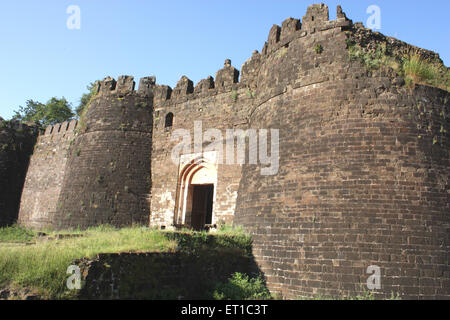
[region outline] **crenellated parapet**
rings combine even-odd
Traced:
[[[200,97],[217,95],[242,89],[248,90],[248,94],[253,95],[258,86],[258,73],[269,55],[283,47],[287,47],[290,43],[296,39],[306,37],[320,31],[324,31],[334,28],[348,28],[352,25],[352,21],[348,19],[340,6],[337,7],[337,19],[329,22],[329,14],[328,7],[323,4],[310,6],[302,20],[291,17],[282,22],[281,26],[274,24],[269,32],[268,39],[263,48],[260,54],[256,49],[252,55],[242,66],[240,71],[231,65],[231,59],[226,59],[223,68],[217,71],[214,78],[210,76],[200,81],[194,86],[193,82],[187,77],[183,76],[178,82],[173,90],[169,86],[157,85],[155,84],[153,88],[154,100],[154,106],[158,108],[165,106],[174,105]]]
[[[181,103],[185,101],[200,98],[198,97],[212,96],[232,91],[242,87],[239,82],[239,70],[232,66],[230,59],[226,59],[223,68],[217,71],[215,80],[211,75],[201,80],[194,86],[194,82],[186,76],[182,76],[173,90],[170,86],[156,84],[154,77],[152,83],[153,105],[156,107],[160,107],[164,105],[173,105]],[[252,70],[252,76],[256,73]]]
[[[266,55],[271,53],[286,45],[295,39],[305,37],[316,32],[328,30],[334,28],[348,28],[352,26],[352,21],[348,19],[340,6],[337,7],[337,19],[330,21],[329,18],[329,10],[327,5],[323,4],[316,4],[308,7],[307,12],[301,21],[293,18],[288,18],[283,22],[281,27],[277,25],[273,25],[269,33],[268,39],[262,50],[262,54]]]
[[[51,136],[62,135],[68,133],[73,133],[77,127],[79,121],[74,119],[74,120],[69,121],[65,121],[65,122],[47,126],[43,134],[45,136]]]
[[[98,96],[111,96],[115,95],[121,97],[132,94],[136,93],[140,95],[145,96],[151,95],[152,89],[155,85],[155,77],[145,77],[139,80],[139,88],[136,92],[135,87],[136,84],[133,76],[123,75],[118,77],[117,82],[113,77],[108,76],[102,81],[98,82]]]

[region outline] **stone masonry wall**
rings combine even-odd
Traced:
[[[0,227],[12,224],[17,220],[19,208],[20,199],[30,158],[38,132],[37,126],[29,126],[13,121],[5,121],[0,118]]]
[[[39,227],[43,228],[52,226],[55,212],[59,209],[58,202],[66,169],[66,163],[69,155],[68,151],[75,138],[77,121],[72,121],[47,127],[44,133],[38,137],[30,162],[22,194],[18,222],[23,225],[29,227]]]
[[[41,136],[33,157],[21,203],[20,223],[34,228],[45,228],[49,227],[59,229],[79,227],[83,228],[101,224],[111,224],[119,227],[137,224],[147,225],[149,220],[151,176],[150,163],[152,140],[152,96],[148,89],[149,78],[142,78],[139,91],[135,91],[133,77],[123,76],[116,81],[108,77],[102,82],[97,95],[90,104],[86,113],[79,121],[47,128],[46,133]]]
[[[152,140],[152,97],[145,90],[145,84],[140,85],[139,92],[135,91],[133,77],[123,76],[116,82],[110,78],[105,79],[101,84],[98,95],[91,103],[79,127],[80,131],[69,151],[70,153],[58,203],[60,207],[52,222],[58,228],[88,227],[103,224],[109,224],[119,227],[137,224],[147,225],[149,220],[151,177],[150,163]]]
[[[280,26],[274,25],[261,52],[255,51],[238,72],[228,59],[215,76],[200,81],[196,86],[186,77],[182,77],[174,89],[155,83],[155,77],[141,79],[138,92],[134,90],[134,78],[127,76],[103,81],[84,118],[80,120],[72,143],[64,138],[56,145],[57,137],[41,136],[29,171],[21,208],[21,223],[36,227],[51,225],[57,228],[84,227],[106,223],[122,226],[138,223],[158,227],[171,227],[177,224],[179,182],[184,163],[172,161],[172,151],[180,147],[182,156],[200,158],[211,150],[211,139],[201,142],[203,151],[193,149],[196,121],[201,121],[202,133],[211,128],[223,135],[214,144],[222,149],[227,140],[226,129],[279,129],[279,171],[274,175],[262,176],[261,165],[249,165],[249,155],[257,153],[256,146],[247,149],[245,164],[213,163],[217,176],[212,223],[232,223],[244,226],[254,237],[253,253],[270,289],[288,298],[321,294],[335,296],[360,294],[366,288],[367,268],[376,265],[381,270],[381,288],[375,293],[383,298],[398,293],[404,298],[450,298],[449,237],[450,224],[449,173],[449,92],[432,87],[406,84],[402,76],[386,65],[375,70],[349,57],[350,44],[354,42],[369,51],[384,44],[394,55],[417,48],[363,28],[361,24],[353,24],[338,6],[336,20],[330,21],[327,5],[311,5],[303,19],[288,18]],[[421,56],[440,62],[437,54],[420,48]],[[190,139],[182,143],[173,137],[181,131],[190,134]],[[46,162],[50,163],[48,171],[40,172]]]
[[[102,254],[93,259],[84,259],[78,263],[82,271],[83,280],[85,284],[80,293],[80,298],[85,299],[149,299],[153,300],[166,299],[212,299],[212,294],[216,284],[220,282],[224,283],[236,272],[251,274],[256,270],[251,258],[247,256],[240,249],[232,248],[233,249],[198,250],[195,254],[182,252],[168,253],[138,253]]]
[[[262,89],[268,97],[257,106],[250,119],[250,127],[280,128],[280,170],[276,176],[261,176],[259,167],[244,164],[234,223],[243,226],[253,234],[255,259],[265,274],[270,289],[288,298],[321,294],[327,296],[353,296],[366,290],[367,268],[373,265],[381,268],[381,288],[375,291],[378,297],[388,297],[398,292],[405,299],[450,298],[449,237],[450,218],[449,185],[449,93],[439,89],[423,86],[406,87],[403,79],[390,69],[369,70],[359,62],[349,60],[348,40],[356,30],[351,27],[339,26],[339,7],[336,27],[327,28],[328,8],[322,4],[308,8],[299,37],[288,44],[275,40],[280,29],[273,27],[259,75],[256,94]],[[267,79],[276,79],[274,87]],[[310,25],[313,20],[317,27]]]
[[[194,127],[195,121],[201,121],[201,135],[212,128],[220,131],[222,139],[213,142],[222,150],[222,160],[217,165],[217,183],[214,202],[212,223],[232,223],[241,171],[241,166],[235,162],[229,165],[225,164],[226,152],[226,130],[243,128],[247,127],[247,118],[249,107],[253,98],[250,90],[247,86],[237,82],[239,73],[236,69],[231,66],[231,61],[227,60],[223,69],[217,72],[215,81],[210,77],[202,81],[194,88],[191,80],[183,76],[173,91],[169,87],[163,86],[154,87],[155,99],[152,162],[152,203],[150,225],[172,227],[175,222],[176,196],[179,189],[179,163],[172,161],[172,151],[182,139],[173,138],[175,130],[186,130],[190,135],[190,141],[183,145],[181,155],[194,154]],[[169,113],[173,113],[173,126],[165,128],[165,118]],[[206,138],[202,146],[202,151],[207,152],[212,140]],[[236,156],[237,142],[233,148]]]

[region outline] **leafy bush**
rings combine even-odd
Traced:
[[[213,294],[213,298],[217,300],[268,300],[272,298],[260,275],[256,278],[251,278],[247,275],[240,273],[236,273],[225,283],[219,283],[216,287]]]
[[[83,94],[81,98],[80,99],[80,103],[77,107],[75,111],[77,115],[80,119],[83,114],[85,114],[85,108],[90,104],[92,100],[97,94],[99,81],[98,80],[96,81],[91,83],[87,86],[88,92]]]
[[[352,43],[348,43],[349,55],[351,60],[358,60],[365,64],[366,67],[370,70],[375,70],[379,69],[383,65],[392,65],[392,59],[388,56],[386,46],[382,45],[377,46],[374,52],[368,51],[361,47]]]

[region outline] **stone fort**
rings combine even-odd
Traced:
[[[196,84],[183,75],[174,89],[156,83],[155,77],[142,78],[136,90],[133,77],[106,78],[98,84],[98,92],[80,119],[47,127],[41,134],[26,125],[1,127],[0,141],[12,141],[13,146],[0,148],[1,223],[17,220],[19,224],[37,229],[61,229],[109,224],[116,226],[144,225],[166,229],[185,227],[201,230],[228,224],[243,226],[253,237],[253,256],[265,275],[269,289],[289,298],[301,296],[355,294],[366,283],[368,266],[378,266],[381,273],[380,295],[387,297],[397,292],[406,298],[450,298],[449,237],[450,233],[449,148],[449,92],[432,86],[406,83],[404,78],[391,67],[371,69],[359,60],[350,58],[349,47],[355,44],[373,55],[380,46],[394,56],[412,48],[424,57],[442,62],[437,54],[367,29],[360,23],[353,23],[338,6],[336,20],[330,20],[327,5],[311,5],[302,19],[290,18],[272,28],[261,52],[255,51],[238,71],[227,58],[223,69]],[[267,128],[267,152],[278,150],[279,169],[275,175],[261,175],[262,163],[248,161],[257,152],[247,133]],[[222,140],[202,136],[200,152],[195,152],[189,141],[174,139],[174,132],[181,129],[195,139],[195,122],[199,120],[204,131],[211,128],[222,133]],[[238,142],[242,136],[245,143],[245,161],[228,161],[239,155]],[[277,143],[270,145],[271,128],[279,130]],[[173,149],[181,146],[180,158],[173,162]],[[221,149],[228,157],[221,162]],[[228,136],[227,129],[239,134]]]

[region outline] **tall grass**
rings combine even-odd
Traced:
[[[428,59],[424,58],[417,52],[413,52],[409,53],[403,57],[402,67],[406,82],[410,84],[413,83],[424,84],[434,86],[445,90],[450,91],[450,73],[449,69],[444,66],[434,63]]]
[[[30,241],[34,239],[36,235],[36,232],[26,229],[17,225],[13,225],[8,227],[0,228],[0,243],[3,242],[26,242]]]
[[[434,79],[438,73],[436,67],[427,60],[422,58],[418,53],[409,54],[403,58],[403,69],[405,76],[410,78],[413,81],[417,83],[424,82],[428,82]]]
[[[100,253],[174,251],[176,247],[176,242],[168,240],[164,235],[157,231],[146,228],[126,228],[118,230],[104,226],[87,230],[82,237],[71,238],[54,241],[41,242],[31,246],[0,246],[0,287],[5,286],[35,288],[43,297],[52,298],[62,298],[65,294],[65,282],[68,276],[66,270],[74,260],[86,257],[91,259]]]

